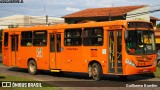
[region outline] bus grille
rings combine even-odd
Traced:
[[[136,58],[138,62],[136,66],[139,67],[145,67],[150,66],[152,65],[148,65],[148,62],[153,58],[147,58],[149,57],[144,58],[142,57],[138,57]]]

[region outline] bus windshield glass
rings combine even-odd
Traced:
[[[125,34],[126,50],[128,54],[141,55],[148,54],[152,54],[156,52],[155,39],[154,32],[150,30],[127,30],[126,29]]]

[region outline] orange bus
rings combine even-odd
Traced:
[[[88,73],[89,77],[93,77],[94,80],[100,80],[103,74],[110,74],[124,76],[146,73],[151,73],[156,71],[156,57],[155,36],[153,30],[153,26],[150,22],[140,21],[116,20],[118,21],[100,22],[90,22],[74,24],[62,24],[50,26],[44,26],[22,27],[3,30],[2,60],[4,65],[9,66],[13,66],[21,68],[27,68],[30,74],[36,74],[38,70],[49,70],[53,72],[75,72]]]

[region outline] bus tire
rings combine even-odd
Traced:
[[[100,80],[102,77],[102,69],[100,65],[101,64],[95,63],[93,63],[91,69],[92,74],[92,78],[96,81]]]
[[[37,65],[35,61],[36,60],[30,60],[28,63],[28,72],[32,75],[38,74],[37,73]]]

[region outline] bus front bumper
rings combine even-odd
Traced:
[[[128,75],[141,74],[148,73],[152,73],[156,71],[156,65],[151,66],[147,67],[137,67],[131,66],[127,64],[125,67],[124,75]]]

